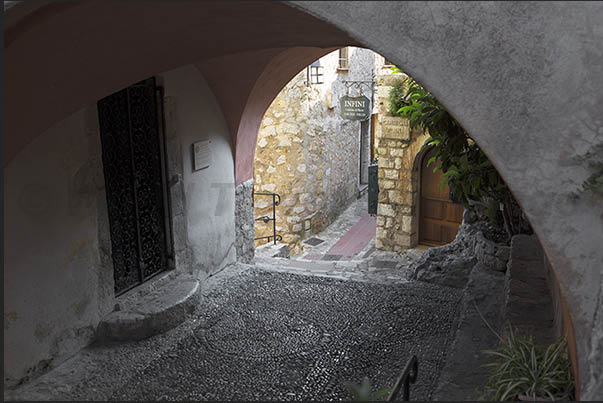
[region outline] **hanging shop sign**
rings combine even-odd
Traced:
[[[340,100],[340,113],[342,118],[348,120],[365,120],[369,118],[371,114],[370,105],[370,100],[365,96],[352,97],[348,96],[343,96]]]

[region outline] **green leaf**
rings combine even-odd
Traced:
[[[398,113],[403,114],[408,114],[416,110],[415,109],[413,106],[404,106],[399,109],[398,108]]]

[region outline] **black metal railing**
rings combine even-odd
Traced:
[[[269,192],[254,192],[253,197],[255,200],[255,195],[272,196],[272,217],[266,216],[255,218],[255,221],[262,221],[265,223],[273,222],[273,235],[266,236],[254,238],[254,240],[265,239],[267,238],[270,242],[270,238],[273,238],[274,243],[276,246],[277,241],[282,241],[281,235],[276,234],[276,222],[275,207],[279,205],[281,200],[280,195],[275,193]]]
[[[417,378],[418,370],[418,359],[414,354],[409,360],[397,380],[390,394],[387,399],[387,401],[393,401],[395,397],[398,393],[403,384],[404,387],[403,392],[403,401],[409,401],[410,391],[410,384],[413,383],[414,384]]]

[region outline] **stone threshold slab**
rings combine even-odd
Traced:
[[[120,341],[132,341],[144,339],[164,332],[177,326],[186,320],[187,316],[192,314],[198,305],[199,299],[199,281],[190,277],[180,277],[176,276],[150,292],[131,302],[129,306],[114,311],[101,320],[97,328],[95,342]]]

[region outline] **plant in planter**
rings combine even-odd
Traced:
[[[570,363],[567,356],[567,344],[563,336],[549,346],[537,345],[533,343],[532,339],[517,335],[510,327],[506,340],[501,338],[501,343],[497,349],[484,351],[484,353],[493,356],[493,361],[485,366],[490,367],[490,374],[480,399],[484,400],[575,400],[575,386]]]

